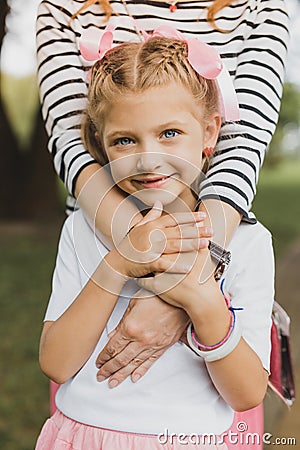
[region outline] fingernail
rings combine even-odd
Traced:
[[[108,382],[110,388],[114,388],[115,387],[119,384],[117,380],[113,379],[114,380],[110,380],[109,383]]]
[[[199,212],[195,212],[196,217],[203,218],[204,218],[206,217],[206,213],[201,211],[197,211]]]
[[[209,227],[206,227],[205,230],[206,234],[213,234],[213,228]]]
[[[106,378],[102,375],[97,375],[97,381],[100,382],[104,381]]]
[[[136,382],[142,377],[138,374],[133,374],[132,377],[131,376],[133,382]]]

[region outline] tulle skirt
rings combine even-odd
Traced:
[[[226,444],[216,445],[208,445],[202,444],[200,440],[197,443],[195,435],[190,443],[187,438],[181,443],[177,438],[173,437],[166,442],[166,439],[162,436],[147,435],[115,431],[89,426],[75,421],[64,416],[60,411],[56,410],[52,417],[47,420],[42,429],[36,445],[36,450],[180,450],[227,450]]]

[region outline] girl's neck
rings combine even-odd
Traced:
[[[194,211],[197,204],[197,199],[193,194],[191,189],[186,189],[183,193],[165,208],[166,212],[172,214],[182,212]]]

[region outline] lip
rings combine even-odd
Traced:
[[[169,175],[159,175],[147,176],[142,178],[136,179],[132,179],[132,183],[133,182],[137,184],[144,189],[162,188],[168,181],[176,176],[176,174],[173,174]]]

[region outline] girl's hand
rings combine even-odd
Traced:
[[[178,213],[172,215],[166,215],[162,216],[162,204],[157,201],[141,222],[134,226],[116,249],[114,250],[115,254],[113,268],[122,274],[128,277],[137,278],[142,277],[152,272],[159,273],[167,271],[171,273],[184,274],[188,272],[191,268],[192,260],[190,261],[186,258],[182,258],[182,254],[191,254],[191,252],[208,246],[208,239],[212,234],[212,230],[202,226],[202,222],[205,216],[202,212]]]
[[[213,297],[214,293],[219,293],[220,289],[214,278],[213,270],[209,275],[204,284],[201,282],[202,276],[203,268],[210,259],[210,254],[208,248],[205,248],[200,251],[193,252],[189,259],[193,259],[194,263],[188,273],[184,275],[173,273],[156,274],[155,276],[147,278],[140,278],[137,282],[139,286],[150,291],[148,296],[155,294],[171,305],[181,308],[187,311],[196,304],[201,308],[201,303],[205,306],[206,302]]]

